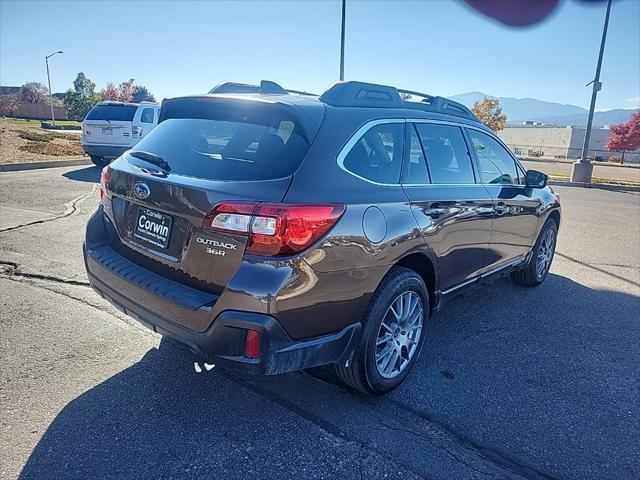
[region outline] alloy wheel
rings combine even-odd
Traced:
[[[553,258],[555,246],[555,235],[553,229],[549,228],[545,233],[541,241],[536,262],[536,275],[538,279],[544,278],[550,268]]]
[[[422,299],[415,291],[407,291],[397,296],[388,308],[380,327],[376,341],[375,360],[378,373],[384,378],[394,378],[404,371],[417,351],[422,331],[424,319],[424,311]]]

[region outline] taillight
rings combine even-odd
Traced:
[[[247,253],[265,256],[287,256],[303,251],[312,245],[329,231],[345,211],[345,206],[341,204],[303,205],[249,202],[245,203],[224,202],[217,205],[204,220],[203,228],[246,235],[249,237],[246,249]]]
[[[142,127],[132,126],[132,137],[135,138],[140,138],[142,135],[143,129]]]
[[[258,204],[254,202],[239,203],[225,202],[217,205],[205,218],[203,222],[203,228],[214,229],[214,230],[248,234],[253,212]]]
[[[102,202],[105,196],[107,191],[107,187],[109,179],[109,168],[110,167],[106,166],[102,169],[101,174],[99,190],[99,201]]]

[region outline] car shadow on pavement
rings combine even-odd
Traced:
[[[97,166],[91,166],[80,169],[67,172],[63,174],[64,177],[74,181],[88,182],[93,183],[98,183],[100,180],[101,169]]]
[[[270,377],[253,377],[216,370],[200,374],[194,373],[192,355],[171,341],[164,341],[134,364],[69,402],[48,427],[22,470],[20,478],[227,478],[304,476],[308,478],[358,475],[356,470],[346,474],[350,459],[362,449],[376,451],[428,477],[440,460],[420,449],[439,441],[464,444],[464,448],[483,450],[483,458],[509,459],[502,468],[523,467],[526,474],[567,478],[626,478],[640,467],[634,441],[639,435],[640,404],[634,402],[634,385],[638,387],[638,317],[632,318],[640,305],[636,296],[619,292],[591,289],[560,275],[552,275],[537,289],[522,288],[502,280],[457,299],[431,319],[426,346],[408,381],[387,397],[363,398],[336,386],[300,373]],[[380,419],[390,411],[396,417],[408,416],[400,428],[389,423]]]

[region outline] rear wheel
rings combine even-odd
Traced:
[[[340,380],[348,386],[366,394],[383,394],[398,386],[409,374],[424,343],[426,322],[429,314],[429,302],[427,290],[423,280],[415,271],[401,267],[394,267],[385,277],[374,294],[363,320],[362,336],[360,342],[348,364],[336,366],[335,371]]]
[[[554,257],[557,237],[557,224],[551,219],[547,219],[534,246],[531,257],[526,267],[522,270],[512,273],[511,278],[518,284],[525,286],[532,287],[540,285],[546,278],[549,272]]]
[[[91,158],[92,163],[99,167],[104,167],[110,162],[102,157],[101,157],[93,155],[90,155],[90,160]]]

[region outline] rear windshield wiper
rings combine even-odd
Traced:
[[[148,152],[142,151],[134,151],[129,153],[129,155],[147,162],[157,166],[161,168],[166,171],[170,171],[171,169],[170,165],[161,157],[157,155]]]

